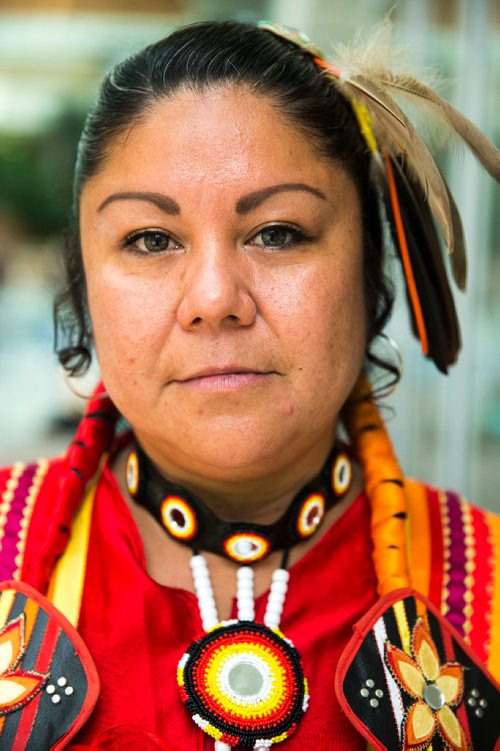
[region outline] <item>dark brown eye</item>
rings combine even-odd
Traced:
[[[165,250],[169,247],[170,239],[169,235],[161,232],[148,232],[143,234],[142,239],[137,242],[137,245],[142,245],[145,251],[152,253],[160,252]]]
[[[267,249],[283,249],[293,247],[301,244],[307,239],[304,233],[293,227],[285,225],[278,224],[271,225],[263,229],[255,235],[252,242],[254,244]]]
[[[288,228],[281,226],[273,226],[265,229],[260,233],[263,245],[267,247],[283,247],[290,243],[292,234]]]
[[[170,250],[176,249],[180,247],[177,241],[170,235],[166,232],[152,229],[140,231],[130,234],[125,240],[122,247],[126,248],[137,253],[148,255],[158,254]]]

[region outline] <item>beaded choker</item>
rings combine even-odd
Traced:
[[[322,523],[326,512],[348,492],[352,478],[351,462],[345,450],[335,446],[320,473],[297,493],[286,510],[275,523],[267,525],[244,522],[230,522],[221,519],[198,498],[180,486],[170,482],[162,476],[139,447],[130,450],[127,462],[127,486],[134,499],[154,516],[171,537],[187,544],[193,549],[213,552],[240,563],[251,564],[263,559],[273,550],[284,550],[312,536]]]

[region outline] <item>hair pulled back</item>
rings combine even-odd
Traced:
[[[90,365],[92,338],[79,233],[79,202],[82,188],[105,164],[108,153],[116,138],[147,117],[148,110],[161,100],[173,96],[181,88],[197,92],[229,85],[244,85],[255,95],[268,98],[280,116],[285,118],[310,141],[321,156],[331,158],[344,167],[353,179],[358,189],[363,209],[365,290],[367,313],[367,359],[386,368],[395,376],[396,369],[370,352],[370,345],[383,328],[391,312],[393,301],[392,287],[383,272],[383,242],[376,195],[369,179],[369,157],[350,105],[318,68],[308,54],[294,44],[267,31],[245,23],[228,21],[196,23],[179,29],[167,37],[145,48],[116,66],[103,81],[97,101],[87,117],[78,148],[74,184],[73,220],[68,232],[64,255],[66,285],[56,298],[54,308],[55,332],[55,348],[61,363],[72,376],[84,373]]]

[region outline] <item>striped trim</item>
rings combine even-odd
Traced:
[[[473,579],[471,587],[472,598],[471,602],[472,608],[470,619],[470,628],[467,640],[481,660],[486,661],[489,648],[491,632],[491,611],[493,587],[493,571],[490,562],[494,555],[491,531],[484,514],[470,505],[470,519],[473,530],[473,535],[475,543],[474,557],[468,560],[466,564],[467,572]]]
[[[393,605],[393,610],[397,625],[401,640],[401,643],[404,651],[410,656],[412,655],[411,634],[407,618],[404,602],[400,600]]]
[[[388,639],[384,618],[380,617],[374,625],[373,630],[381,665],[383,669],[389,698],[391,705],[393,714],[396,721],[396,726],[399,738],[401,741],[401,730],[404,718],[404,707],[400,689],[393,677],[387,666],[385,658],[385,646]]]
[[[445,542],[444,557],[444,572],[442,596],[442,612],[455,627],[463,637],[466,618],[465,610],[466,602],[465,594],[467,587],[465,581],[466,574],[465,569],[467,544],[463,524],[461,504],[456,494],[449,492],[444,492],[440,494],[443,523],[443,537]]]
[[[488,564],[492,572],[492,586],[488,594],[492,597],[491,610],[492,614],[491,619],[491,628],[490,632],[491,638],[489,657],[487,665],[490,670],[495,677],[500,681],[500,559],[500,518],[488,513],[486,519],[490,530],[491,548],[491,555]]]
[[[463,596],[465,603],[463,611],[464,616],[463,635],[466,642],[470,644],[471,620],[473,612],[473,587],[475,579],[474,575],[475,561],[475,537],[470,504],[464,501],[460,503],[464,537],[463,536],[465,559],[463,566],[463,585],[465,590]]]
[[[73,523],[71,537],[64,553],[58,561],[54,569],[50,582],[47,597],[57,609],[63,613],[76,629],[78,623],[83,593],[92,514],[97,484],[93,483],[85,495],[83,502]]]
[[[18,463],[13,466],[2,495],[0,510],[0,580],[19,579],[26,542],[27,533],[34,505],[49,466],[48,461],[43,459],[29,465]]]
[[[495,550],[500,550],[500,518],[475,507],[452,492],[443,493],[410,479],[406,483],[408,503],[407,542],[412,586],[433,602],[457,629],[464,639],[495,675],[500,678],[500,561],[495,561]],[[417,612],[423,616],[421,605],[417,599]]]
[[[42,644],[33,669],[39,673],[47,673],[49,669],[55,650],[57,644],[57,640],[61,630],[59,624],[49,617],[46,627]],[[39,692],[23,709],[12,748],[22,748],[21,744],[26,742],[26,739],[30,738],[38,708],[43,693]]]

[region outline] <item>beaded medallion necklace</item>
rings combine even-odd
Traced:
[[[288,551],[292,545],[312,536],[322,524],[327,510],[345,496],[351,486],[352,470],[350,459],[344,450],[335,446],[320,473],[297,493],[281,517],[271,525],[222,521],[198,498],[162,476],[139,447],[132,449],[127,459],[127,486],[132,496],[155,517],[170,536],[192,547],[191,569],[204,633],[191,643],[178,664],[177,681],[181,698],[195,723],[215,740],[215,751],[228,751],[234,746],[246,746],[261,751],[288,738],[295,730],[309,703],[308,684],[303,672],[299,653],[291,641],[279,629],[289,580],[287,568]],[[218,615],[207,563],[200,550],[207,550],[243,564],[237,571],[237,619],[222,621]],[[263,624],[255,622],[253,571],[250,565],[266,557],[272,550],[285,550],[280,567],[274,571]]]

